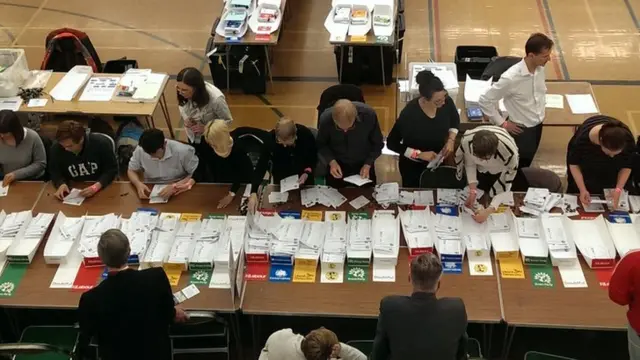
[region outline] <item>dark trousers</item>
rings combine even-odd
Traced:
[[[198,166],[196,170],[193,175],[195,182],[202,182],[206,183],[213,182],[213,175],[210,168],[209,168],[208,164],[212,163],[211,159],[213,155],[213,149],[208,145],[203,138],[200,143],[188,143],[194,148],[199,160]]]
[[[519,164],[518,168],[521,169],[525,167],[530,167],[540,143],[542,134],[542,123],[536,126],[528,128],[522,127],[523,132],[518,135],[511,134],[513,136],[519,151]]]
[[[423,162],[418,162],[410,160],[404,157],[400,157],[399,162],[399,169],[402,179],[402,187],[407,188],[420,188],[420,179],[423,172],[426,168],[427,164]]]
[[[346,177],[357,174],[359,174],[361,169],[364,164],[350,165],[352,164],[344,164],[338,161],[342,171],[343,178]],[[344,182],[342,179],[337,179],[332,176],[330,172],[330,166],[326,177],[326,185],[330,186],[334,188],[342,188],[350,186],[356,186],[352,184]],[[369,177],[372,182],[367,184],[363,185],[363,187],[371,187],[376,185],[375,165],[372,165],[370,169]]]

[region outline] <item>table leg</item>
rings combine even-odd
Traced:
[[[236,358],[240,359],[244,359],[243,355],[243,351],[241,338],[240,319],[239,312],[237,311],[231,314],[231,323],[232,331],[236,345]]]
[[[507,326],[505,333],[504,341],[503,346],[503,352],[501,358],[501,359],[508,360],[509,353],[510,351],[516,330],[516,326]]]
[[[339,69],[339,83],[342,84],[342,76],[343,66],[344,50],[344,46],[342,45],[338,45],[340,48],[340,58],[338,67]]]
[[[145,116],[146,127],[149,128],[155,128],[155,126],[153,116]]]
[[[172,139],[175,139],[175,136],[169,113],[165,95],[164,96],[164,92],[161,96],[160,101],[160,106],[164,116],[166,124],[169,130],[170,135]]]
[[[382,82],[383,86],[386,86],[385,72],[384,59],[384,51],[383,46],[380,46],[381,63],[382,77]]]
[[[230,69],[229,65],[230,51],[230,45],[225,45],[225,54],[226,70],[227,88],[227,92],[231,91],[230,90]]]
[[[251,358],[257,358],[259,355],[260,350],[260,346],[259,341],[260,341],[259,334],[260,334],[259,327],[259,319],[257,315],[250,315],[250,317],[252,332],[253,355],[255,355]]]
[[[269,54],[269,50],[268,46],[265,45],[264,47],[267,65],[267,69],[266,70],[268,71],[271,88],[273,89],[273,80],[271,68],[271,64]]]

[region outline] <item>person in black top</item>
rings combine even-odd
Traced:
[[[568,184],[567,193],[579,193],[581,202],[586,205],[591,203],[590,193],[602,194],[604,189],[610,188],[615,189],[613,196],[613,207],[617,208],[622,190],[629,185],[629,179],[632,167],[633,144],[634,140],[631,132],[625,124],[614,118],[603,115],[597,115],[589,118],[579,127],[570,140],[567,149]]]
[[[284,117],[277,122],[275,129],[270,131],[269,140],[265,145],[256,166],[248,208],[251,213],[257,211],[258,201],[257,194],[258,188],[264,177],[270,162],[274,183],[279,184],[281,180],[293,175],[299,175],[299,184],[304,185],[314,185],[313,171],[317,162],[317,150],[314,136],[306,126],[297,124],[288,118]]]
[[[94,288],[82,294],[79,302],[78,313],[80,332],[85,342],[92,338],[97,339],[100,358],[104,360],[148,360],[171,359],[171,352],[169,334],[169,327],[173,322],[184,322],[188,318],[183,310],[175,307],[174,299],[169,281],[163,269],[159,267],[142,270],[130,269],[126,266],[130,252],[130,245],[126,235],[116,228],[105,232],[100,238],[98,245],[98,253],[101,260],[106,266],[108,271],[108,277]]]
[[[56,142],[52,145],[49,166],[49,170],[53,186],[57,189],[54,196],[61,200],[70,192],[69,181],[94,181],[94,184],[83,189],[79,195],[86,197],[90,197],[109,185],[117,175],[118,169],[113,140],[106,135],[95,133],[87,133],[83,125],[75,121],[63,121],[58,127],[56,135]]]
[[[453,153],[456,136],[459,129],[460,119],[454,102],[448,95],[441,80],[428,70],[423,70],[417,74],[416,80],[419,85],[420,97],[409,102],[401,112],[387,139],[387,147],[400,155],[399,166],[404,188],[416,188],[420,186],[420,176],[430,161],[434,160],[440,152],[445,158]]]
[[[320,117],[317,143],[319,154],[329,165],[329,174],[326,178],[327,185],[337,188],[346,186],[342,178],[358,174],[363,178],[372,179],[372,185],[376,183],[374,163],[381,153],[383,146],[383,140],[376,112],[369,105],[342,99],[337,101],[333,107],[326,109]]]
[[[227,124],[222,120],[217,120],[209,122],[205,128],[204,135],[206,141],[213,150],[209,160],[209,167],[212,173],[213,182],[220,183],[230,183],[232,184],[228,195],[221,199],[218,204],[218,208],[223,208],[229,205],[233,200],[241,185],[251,183],[253,171],[253,165],[246,151],[238,145],[234,145],[234,141],[230,134],[230,130]]]
[[[418,256],[411,261],[410,268],[410,278],[413,288],[412,296],[404,296],[394,295],[383,298],[380,304],[380,311],[370,359],[375,360],[459,360],[466,359],[467,325],[467,317],[465,305],[461,298],[438,298],[436,294],[440,286],[440,280],[442,273],[442,264],[438,256],[432,253],[426,253]]]

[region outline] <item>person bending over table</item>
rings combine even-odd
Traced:
[[[251,193],[248,206],[249,211],[256,212],[258,205],[257,192],[271,162],[271,171],[275,185],[279,184],[281,180],[293,175],[299,175],[299,184],[304,185],[314,185],[313,171],[317,163],[317,150],[314,135],[306,126],[298,124],[288,118],[284,117],[277,122],[274,130],[270,130],[269,142],[264,146],[255,170]]]
[[[284,329],[277,331],[270,335],[259,357],[259,360],[327,360],[332,359],[355,360],[365,360],[368,358],[361,351],[339,341],[335,333],[322,327],[318,329],[313,330],[305,336],[293,333],[292,328]]]
[[[427,358],[437,360],[461,360],[467,358],[466,346],[467,340],[466,330],[467,326],[467,317],[464,301],[460,298],[438,298],[436,295],[439,288],[442,272],[442,265],[438,256],[432,253],[426,253],[418,256],[411,261],[410,268],[410,280],[413,287],[413,293],[409,296],[394,295],[383,298],[380,304],[380,310],[372,353],[369,359],[376,360],[415,360]]]
[[[457,177],[460,181],[465,173],[469,188],[469,195],[465,205],[472,209],[477,197],[477,189],[481,189],[493,197],[498,194],[511,190],[512,183],[517,173],[519,158],[518,148],[514,140],[505,129],[495,126],[480,126],[465,132],[462,137],[460,145],[456,152],[455,159],[457,170]],[[489,207],[476,212],[473,217],[478,222],[484,222],[490,214],[494,212],[500,204],[493,200]]]
[[[53,185],[57,189],[54,196],[62,201],[70,191],[68,183],[74,181],[96,181],[93,185],[84,188],[79,194],[84,197],[90,197],[109,185],[117,175],[118,171],[114,142],[107,135],[98,133],[89,133],[81,123],[69,120],[61,123],[58,127],[56,134],[56,142],[52,145],[50,157],[49,171]]]
[[[93,338],[97,341],[100,358],[104,360],[144,360],[171,359],[171,349],[169,335],[169,326],[175,322],[183,322],[188,318],[183,310],[175,306],[172,290],[166,274],[161,267],[140,270],[128,268],[127,263],[130,253],[130,245],[127,236],[118,229],[110,229],[101,236],[97,247],[100,258],[107,268],[108,274],[107,278],[94,288],[82,294],[78,307],[79,328],[83,339]]]
[[[640,321],[640,250],[632,250],[623,256],[617,264],[610,279],[608,290],[610,299],[618,305],[628,306],[627,317],[628,323],[627,327],[628,347],[629,356],[630,360],[640,360]]]
[[[518,169],[530,167],[540,143],[542,132],[542,126],[545,116],[545,103],[546,91],[544,66],[550,61],[554,43],[549,37],[541,33],[535,33],[530,36],[525,45],[525,57],[518,63],[506,70],[487,92],[480,96],[479,104],[482,111],[492,124],[503,127],[512,134],[519,149],[520,157]],[[509,117],[505,120],[499,110],[499,102],[502,98]]]
[[[448,95],[441,80],[428,70],[423,70],[417,74],[416,80],[419,85],[420,97],[409,102],[400,114],[387,139],[387,147],[391,150],[400,154],[399,165],[403,187],[408,188],[420,188],[420,179],[422,174],[429,162],[435,159],[438,153],[442,153],[445,158],[453,153],[456,136],[459,130],[460,118],[453,100]]]
[[[589,118],[579,127],[570,140],[567,149],[567,166],[569,170],[567,174],[568,182],[567,193],[579,193],[581,202],[586,205],[591,203],[590,193],[603,194],[603,189],[608,188],[615,189],[613,196],[613,207],[617,208],[622,190],[630,184],[629,180],[633,163],[634,142],[633,135],[627,126],[617,119],[603,115],[597,115]]]
[[[38,134],[33,130],[22,126],[17,116],[13,111],[3,109],[0,113],[0,166],[3,177],[2,186],[8,186],[15,181],[28,180],[35,180],[43,177],[45,173],[47,164],[46,152],[42,140]]]
[[[349,101],[344,98],[336,102],[334,106],[324,111],[320,116],[317,143],[319,154],[329,165],[329,173],[326,178],[326,184],[338,189],[347,185],[342,178],[357,174],[364,178],[370,179],[375,186],[376,180],[374,162],[380,156],[383,146],[383,140],[377,116],[373,108],[363,103]]]
[[[236,195],[241,185],[251,183],[253,171],[253,165],[246,151],[240,146],[236,144],[231,136],[229,126],[222,120],[216,120],[207,124],[204,134],[206,141],[213,150],[209,165],[213,181],[217,183],[232,183],[230,190],[227,195],[220,200],[218,204],[218,208],[224,208],[232,202]]]
[[[145,183],[158,184],[169,184],[158,194],[165,199],[188,190],[196,183],[192,176],[198,166],[199,160],[193,147],[175,140],[165,139],[164,133],[158,129],[146,129],[140,137],[138,145],[134,151],[130,160],[127,173],[129,179],[136,189],[140,199],[148,199],[151,191]],[[143,174],[143,180],[140,179]]]

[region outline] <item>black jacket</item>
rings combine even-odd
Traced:
[[[168,279],[162,268],[152,268],[145,270],[136,270],[130,269],[111,274],[97,286],[82,295],[79,304],[78,311],[80,330],[83,336],[95,338],[98,342],[100,357],[104,360],[153,360],[170,358],[169,327],[175,317],[174,299]]]
[[[445,298],[437,299],[434,293],[417,292],[409,296],[387,296],[381,302],[377,328],[371,356],[371,360],[449,360],[466,359],[466,338],[467,316],[463,301],[459,298]]]
[[[118,172],[118,167],[115,155],[113,142],[108,139],[106,135],[90,133],[85,136],[83,148],[78,155],[71,152],[67,151],[57,142],[52,145],[51,150],[49,166],[49,170],[54,186],[57,188],[64,183],[68,183],[71,181],[99,181],[104,189],[114,180]]]

